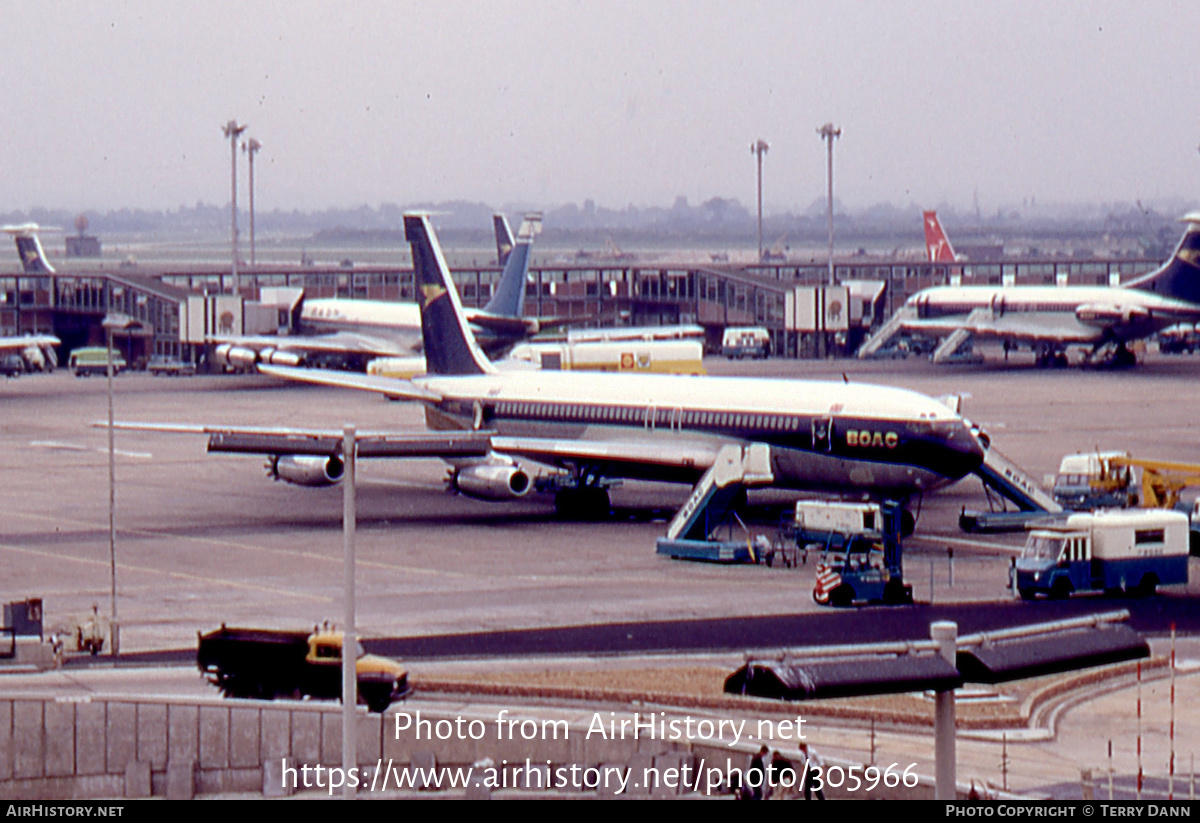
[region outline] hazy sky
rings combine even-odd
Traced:
[[[825,155],[815,127],[830,120],[845,131],[834,152],[837,195],[852,208],[878,203],[970,206],[975,190],[985,211],[1033,197],[1039,202],[1194,200],[1200,183],[1200,72],[1196,69],[1200,3],[1192,2],[623,2],[138,2],[16,2],[2,0],[5,161],[0,166],[0,210],[45,206],[101,209],[229,203],[229,147],[220,126],[236,117],[265,145],[256,163],[258,208],[309,209],[455,199],[549,207],[590,197],[603,206],[668,205],[680,194],[694,204],[717,195],[754,203],[753,139],[767,138],[765,200],[772,209],[799,208],[824,194]],[[240,198],[245,198],[246,166],[239,160]]]

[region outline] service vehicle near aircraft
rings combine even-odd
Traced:
[[[756,359],[769,357],[770,337],[767,329],[760,327],[730,327],[724,330],[721,354],[729,359],[740,359],[748,357]]]
[[[815,543],[824,550],[816,568],[813,600],[821,605],[848,606],[858,603],[912,604],[912,585],[905,583],[903,576],[903,549],[901,541],[903,507],[895,501],[885,501],[881,504],[800,501],[796,508],[797,543]]]
[[[197,665],[208,681],[222,690],[225,697],[270,699],[280,697],[341,699],[342,632],[318,628],[311,632],[232,628],[223,625],[220,629],[198,636]],[[383,712],[395,701],[402,699],[410,693],[405,669],[396,661],[365,653],[359,644],[356,663],[359,699],[372,711]]]
[[[85,377],[91,375],[107,375],[108,356],[107,349],[103,347],[85,347],[73,350],[69,359],[69,366],[73,374],[77,377]],[[117,351],[112,352],[112,361],[114,374],[121,372],[127,368],[127,364],[123,356]]]
[[[1107,507],[1173,509],[1190,516],[1190,552],[1200,557],[1200,499],[1188,501],[1181,499],[1182,493],[1190,487],[1200,486],[1200,464],[1148,458],[1135,458],[1127,452],[1112,451],[1067,455],[1063,457],[1053,485],[1054,498],[1065,508],[1080,511]]]
[[[690,339],[682,340],[567,342],[529,342],[517,344],[499,365],[503,368],[508,365],[517,365],[545,370],[568,371],[592,371],[657,374],[704,374],[702,342]]]
[[[1187,515],[1171,510],[1102,510],[1094,512],[1072,514],[1064,520],[1039,525],[1029,531],[1025,547],[1014,568],[1016,590],[1023,599],[1031,599],[1040,594],[1053,598],[1064,598],[1076,592],[1096,591],[1142,595],[1154,594],[1158,586],[1187,582],[1189,527]]]

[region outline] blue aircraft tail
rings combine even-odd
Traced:
[[[1127,284],[1128,287],[1156,293],[1165,296],[1200,304],[1200,213],[1193,212],[1181,219],[1186,228],[1171,258],[1159,269]]]
[[[504,214],[496,212],[493,217],[496,240],[498,264],[503,268],[506,264],[515,242],[509,224]]]
[[[423,340],[427,372],[440,375],[461,375],[491,373],[494,369],[478,346],[467,324],[459,298],[428,216],[424,214],[405,214],[404,219],[406,238],[411,245],[416,296],[421,310]]]
[[[25,274],[47,274],[54,273],[55,269],[48,263],[38,235],[39,227],[35,224],[30,223],[17,226],[4,226],[2,230],[13,235]]]
[[[526,283],[530,261],[533,239],[540,230],[542,217],[541,213],[531,213],[526,215],[519,229],[516,241],[512,244],[496,290],[484,309],[486,313],[502,317],[519,318],[523,317],[526,292]],[[497,215],[497,242],[500,247],[500,221],[507,231],[508,225],[502,215]]]

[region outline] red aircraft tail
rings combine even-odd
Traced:
[[[930,262],[953,262],[957,259],[954,251],[938,219],[935,211],[923,211],[925,236],[928,258]]]

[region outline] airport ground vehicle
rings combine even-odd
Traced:
[[[796,511],[797,543],[802,546],[816,544],[822,546],[822,555],[817,567],[813,598],[818,604],[840,606],[869,602],[899,604],[912,603],[912,587],[903,581],[901,531],[904,506],[891,500],[883,503],[842,503],[819,501],[799,501]]]
[[[147,365],[147,370],[150,374],[158,376],[193,376],[197,371],[194,363],[163,355],[153,355]]]
[[[1174,509],[1188,515],[1190,523],[1190,551],[1200,556],[1200,501],[1185,502],[1180,499],[1182,491],[1191,486],[1200,486],[1200,465],[1152,459],[1135,458],[1125,452],[1098,452],[1063,456],[1054,483],[1053,496],[1064,508],[1081,511],[1104,507]]]
[[[108,356],[107,349],[103,347],[86,347],[73,350],[69,359],[69,366],[76,377],[83,377],[91,375],[107,375]],[[123,356],[119,352],[113,351],[112,356],[114,374],[127,369],[127,364]]]
[[[756,358],[765,358],[769,355],[770,339],[768,331],[762,327],[730,327],[724,330],[721,354],[729,359]]]
[[[1064,598],[1075,592],[1098,591],[1145,595],[1154,593],[1156,586],[1187,582],[1188,548],[1188,524],[1186,516],[1179,512],[1158,510],[1103,510],[1095,512],[1071,514],[1066,520],[1040,525],[1030,531],[1022,555],[1015,564],[1016,588],[1022,599],[1031,599],[1040,593],[1055,598]]]
[[[0,372],[9,377],[17,377],[25,372],[25,364],[23,359],[19,354],[11,353],[4,355],[0,355]]]
[[[43,602],[41,598],[31,598],[26,600],[8,602],[3,605],[3,622],[0,626],[0,671],[11,669],[30,671],[43,671],[62,666],[62,644],[56,637],[47,637],[43,629]]]
[[[270,699],[277,697],[312,697],[340,699],[341,692],[342,633],[323,629],[307,632],[237,628],[223,627],[199,637],[197,664],[209,682],[221,689],[226,697]],[[359,645],[357,657],[358,698],[373,711],[382,712],[394,701],[406,697],[410,692],[405,669],[395,661],[365,653]]]
[[[501,364],[518,363],[546,370],[575,370],[637,373],[704,374],[702,343],[697,340],[653,340],[649,341],[543,342],[528,342],[516,344]]]
[[[1193,322],[1170,327],[1159,333],[1158,338],[1159,351],[1164,354],[1194,354],[1200,347],[1200,333]]]

